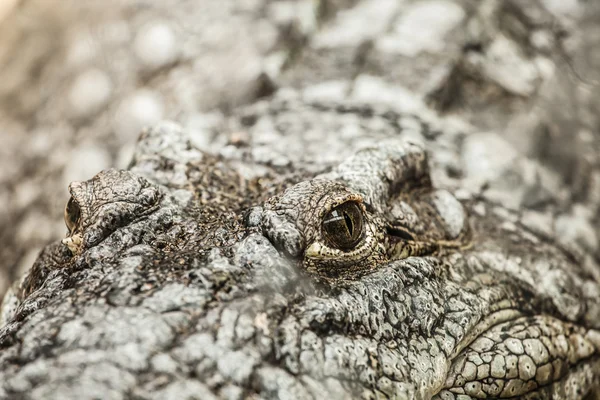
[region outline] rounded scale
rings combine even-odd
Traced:
[[[75,229],[79,222],[81,215],[81,211],[79,206],[77,202],[71,197],[67,203],[64,212],[64,217],[65,223],[70,233]]]
[[[325,240],[327,244],[331,247],[343,250],[351,250],[360,242],[363,237],[364,229],[364,216],[360,207],[356,202],[349,201],[339,205],[328,212],[323,218],[322,227]]]

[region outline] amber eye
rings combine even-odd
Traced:
[[[80,208],[77,202],[71,197],[68,202],[65,208],[64,213],[64,217],[66,225],[71,234],[79,222],[80,218]]]
[[[358,204],[354,202],[347,202],[338,206],[325,215],[323,222],[323,229],[326,241],[329,246],[343,250],[349,250],[355,247],[359,242],[363,235],[363,214]]]

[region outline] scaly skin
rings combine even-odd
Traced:
[[[407,399],[530,398],[574,399],[594,394],[600,385],[600,330],[599,283],[581,260],[549,239],[533,233],[514,213],[471,195],[459,201],[449,192],[432,184],[425,148],[412,140],[396,139],[362,149],[326,174],[248,179],[241,178],[233,165],[184,146],[185,134],[171,125],[145,132],[130,171],[103,171],[88,182],[71,184],[71,192],[82,211],[78,220],[72,206],[67,211],[70,238],[77,234],[85,240],[50,244],[2,310],[7,322],[0,332],[0,396],[8,398],[216,398],[384,398]],[[350,249],[337,249],[325,233],[324,216],[347,201],[356,204],[363,222],[360,240]],[[158,149],[148,144],[162,137],[169,145]],[[73,188],[86,188],[85,196]]]

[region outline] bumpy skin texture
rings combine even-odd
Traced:
[[[55,195],[68,202],[65,179],[75,170],[87,178],[128,152],[129,126],[173,117],[191,129],[190,139],[175,125],[162,125],[143,133],[129,172],[119,174],[92,204],[104,204],[79,223],[74,217],[70,248],[58,240],[45,248],[21,286],[5,303],[0,341],[0,398],[348,398],[352,397],[453,398],[512,396],[529,390],[533,398],[580,398],[597,386],[598,244],[600,170],[598,160],[598,97],[580,82],[598,80],[598,6],[592,2],[489,0],[479,2],[346,0],[157,2],[53,2],[29,0],[2,23],[2,59],[7,66],[0,90],[2,131],[9,133],[2,158],[4,219],[0,257],[13,278],[34,247],[53,237],[49,215],[60,218]],[[367,263],[347,263],[348,254],[306,259],[309,246],[319,255],[328,240],[319,229],[333,210],[310,208],[330,201],[328,187],[358,203],[382,253],[364,252]],[[166,48],[145,27],[164,27],[178,46],[164,64],[140,65],[139,39],[160,58]],[[400,163],[407,138],[419,138],[429,153],[429,174],[417,162]],[[103,227],[91,246],[73,244],[73,236],[93,226]],[[454,110],[449,120],[439,122],[421,102],[426,98],[439,110]],[[155,203],[144,204],[135,198],[141,187],[159,190]],[[95,191],[111,173],[105,172],[83,185]],[[559,172],[568,185],[534,163],[536,159]],[[139,100],[151,102],[149,115],[139,115]],[[574,241],[581,251],[565,250],[556,243]],[[89,87],[89,73],[107,82]],[[560,16],[543,10],[542,2],[553,6]],[[90,148],[104,156],[89,160]],[[102,218],[110,208],[118,218]],[[401,142],[378,146],[391,138]],[[249,107],[235,106],[261,99]]]
[[[62,242],[74,253],[80,253],[86,249],[95,246],[119,227],[130,224],[132,220],[151,213],[157,208],[161,195],[159,189],[152,185],[146,180],[133,175],[126,171],[107,170],[102,172],[88,182],[74,182],[69,185],[70,199],[65,210],[65,220],[69,229],[69,235]]]
[[[410,141],[391,141],[375,147],[367,148],[350,157],[333,171],[315,179],[295,185],[280,196],[269,200],[264,217],[263,228],[267,236],[280,248],[293,257],[303,256],[304,267],[309,271],[326,277],[352,279],[374,270],[387,262],[412,256],[422,256],[444,247],[457,247],[467,245],[468,228],[463,207],[449,192],[432,189],[425,151],[418,145]],[[357,203],[364,218],[362,239],[350,249],[341,249],[327,242],[323,222],[330,211],[345,203]]]
[[[599,284],[593,274],[599,266],[585,262],[547,237],[534,233],[516,214],[471,194],[458,201],[450,192],[433,186],[424,144],[401,138],[366,147],[322,175],[266,172],[258,178],[241,178],[234,163],[195,150],[181,129],[169,123],[143,133],[130,171],[103,171],[90,181],[71,185],[71,190],[83,212],[72,230],[83,237],[98,231],[102,237],[73,251],[61,241],[46,248],[14,296],[5,300],[6,323],[0,331],[0,398],[231,398],[394,398],[398,399],[539,398],[570,399],[592,395],[599,386],[600,321]],[[358,203],[365,231],[354,250],[332,251],[323,232],[323,216],[344,201]],[[87,197],[72,189],[86,188]]]

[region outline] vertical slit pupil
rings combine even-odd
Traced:
[[[353,227],[352,220],[349,215],[345,212],[343,212],[345,221],[350,237],[354,236],[353,235]]]

